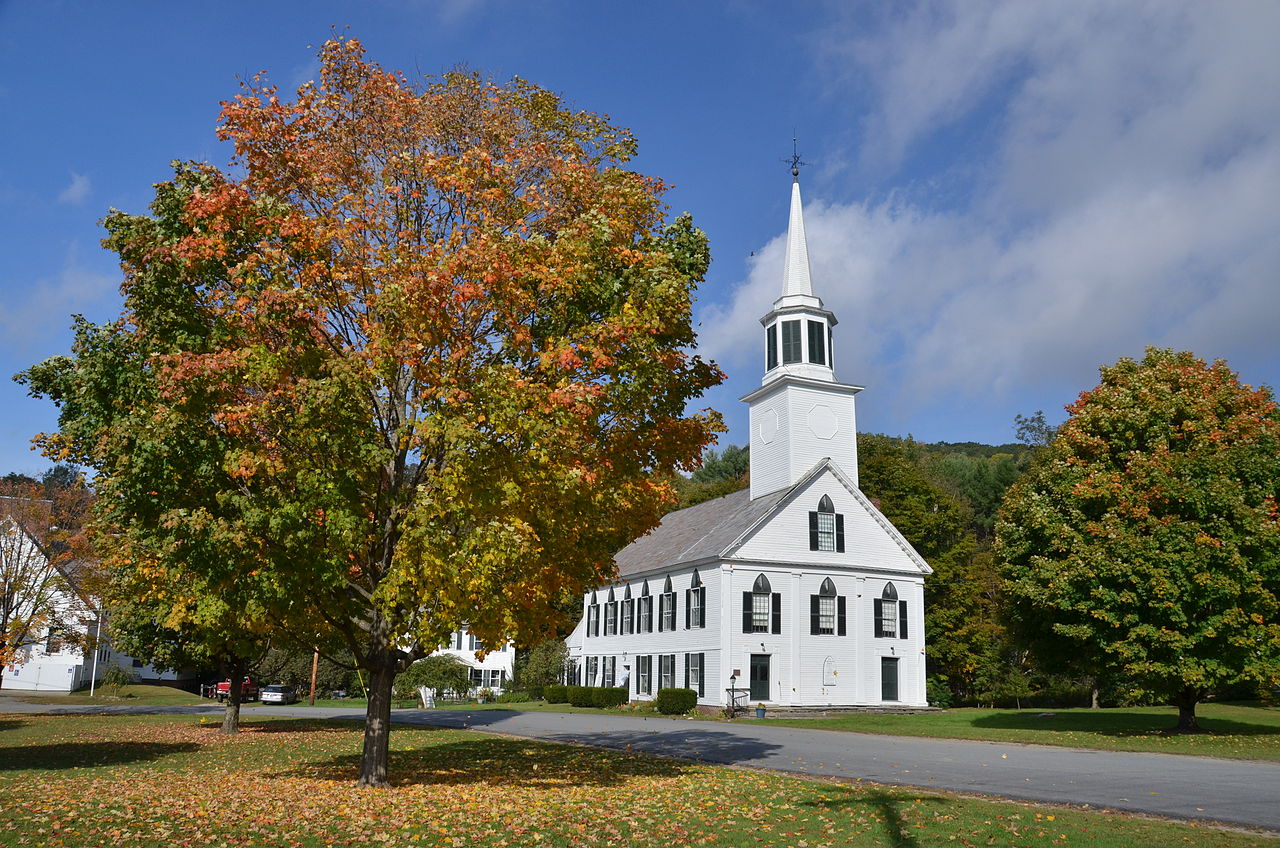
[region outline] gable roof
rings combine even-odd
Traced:
[[[789,488],[751,500],[748,488],[668,514],[656,528],[633,542],[615,556],[619,576],[624,577],[681,563],[717,557],[738,538],[765,516],[788,494]]]
[[[830,471],[923,575],[932,573],[932,569],[900,532],[829,458],[824,458],[792,486],[751,500],[749,488],[666,515],[657,528],[633,542],[614,557],[620,578],[700,560],[731,557],[760,526],[789,503],[820,474]]]

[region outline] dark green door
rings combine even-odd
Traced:
[[[881,657],[882,701],[895,701],[899,700],[898,691],[898,658]]]
[[[770,655],[753,654],[750,658],[750,697],[752,701],[761,702],[770,699]]]

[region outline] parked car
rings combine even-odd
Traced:
[[[287,685],[269,685],[262,688],[260,697],[263,704],[290,704],[298,701],[297,692],[295,687]]]

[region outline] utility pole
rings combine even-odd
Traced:
[[[319,653],[316,646],[313,655],[313,660],[310,683],[310,694],[309,705],[314,707],[316,698],[316,689]]]
[[[101,606],[98,611],[96,632],[94,644],[94,652],[91,675],[90,697],[93,698],[96,685],[96,675],[98,664],[98,660],[101,653],[101,634],[102,612]]]

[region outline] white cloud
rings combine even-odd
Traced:
[[[845,29],[828,38],[823,55],[839,86],[858,78],[873,87],[878,108],[866,119],[862,170],[887,167],[890,181],[910,182],[911,152],[959,121],[982,121],[989,146],[949,164],[975,181],[965,203],[933,203],[913,187],[910,199],[805,208],[815,290],[839,318],[837,361],[842,379],[905,387],[888,400],[902,410],[917,409],[950,395],[959,403],[1009,395],[1046,381],[1086,389],[1099,365],[1154,344],[1192,349],[1204,357],[1275,356],[1275,320],[1280,314],[1280,97],[1280,64],[1268,34],[1280,31],[1280,5],[1256,3],[953,3],[920,4],[871,38]],[[703,349],[727,364],[759,351],[758,318],[780,290],[782,237],[766,246],[729,304],[704,318]]]
[[[77,205],[85,201],[91,192],[91,182],[89,177],[72,171],[70,177],[70,183],[62,190],[57,199],[59,203]]]
[[[41,279],[26,287],[21,298],[11,297],[0,301],[0,347],[8,348],[8,352],[17,355],[27,352],[35,342],[64,336],[72,314],[90,312],[117,293],[116,278],[86,267],[80,262],[78,246],[74,241],[67,249],[62,268],[56,276]]]

